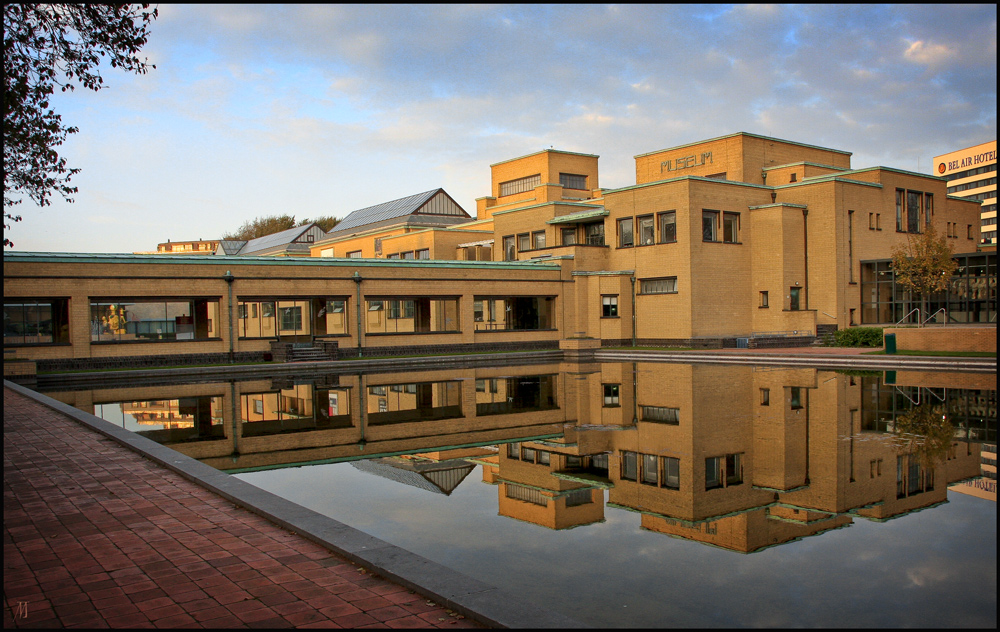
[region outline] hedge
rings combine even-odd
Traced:
[[[836,346],[843,347],[874,347],[879,348],[883,347],[883,329],[878,327],[855,327],[851,328],[839,330],[834,333]]]

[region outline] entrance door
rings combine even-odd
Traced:
[[[800,288],[796,287],[792,287],[790,290],[790,299],[789,310],[796,311],[800,309]]]

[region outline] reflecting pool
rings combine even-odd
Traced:
[[[406,372],[319,373],[235,381],[50,391],[46,394],[116,423],[297,503],[481,580],[597,627],[996,627],[996,394],[993,374],[898,371],[886,372],[641,362],[635,363],[559,363],[483,368],[458,367]]]

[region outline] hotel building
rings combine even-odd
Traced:
[[[851,153],[743,132],[635,156],[636,184],[603,190],[598,183],[598,156],[551,149],[493,164],[490,195],[478,199],[474,219],[441,189],[362,209],[345,217],[333,231],[294,246],[309,257],[222,255],[208,257],[10,253],[4,254],[5,346],[18,357],[37,361],[41,370],[170,363],[284,359],[293,344],[312,344],[325,357],[557,348],[578,345],[724,347],[809,344],[825,333],[854,326],[925,322],[920,305],[895,285],[889,263],[892,249],[933,225],[946,238],[960,264],[949,291],[930,300],[937,322],[993,322],[996,317],[996,253],[978,253],[980,202],[950,195],[946,178],[885,167],[851,168]]]
[[[933,160],[935,174],[944,178],[948,181],[947,194],[976,201],[981,203],[981,244],[997,246],[997,149],[996,140],[937,156]]]

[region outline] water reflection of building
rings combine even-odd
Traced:
[[[555,363],[515,367],[426,370],[418,374],[395,373],[303,376],[209,385],[183,385],[170,395],[180,401],[205,401],[208,418],[221,417],[207,432],[156,431],[143,433],[220,469],[231,471],[375,458],[374,464],[358,465],[400,482],[449,492],[479,464],[483,481],[496,485],[500,515],[558,530],[601,522],[609,509],[637,512],[642,528],[746,553],[848,525],[856,518],[885,520],[947,501],[948,485],[980,476],[980,445],[995,443],[995,394],[991,375],[928,373],[854,374],[814,369],[656,363]],[[85,409],[88,403],[128,399],[131,403],[167,399],[150,388],[55,394]]]

